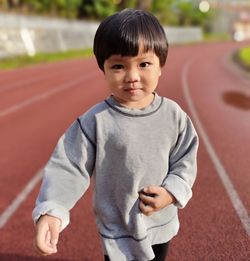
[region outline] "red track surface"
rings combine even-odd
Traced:
[[[75,118],[95,103],[104,99],[108,94],[102,74],[98,69],[93,59],[87,59],[39,66],[0,73],[0,165],[1,169],[0,180],[0,216],[12,203],[30,180],[48,160],[58,138]],[[171,48],[168,61],[160,82],[158,93],[174,99],[191,115],[190,107],[183,91],[184,84],[188,87],[192,104],[200,120],[197,124],[202,124],[207,136],[227,174],[245,209],[249,212],[250,206],[250,199],[249,195],[250,179],[249,173],[250,165],[249,157],[250,153],[250,82],[229,63],[228,56],[238,45],[231,43],[205,44]],[[234,207],[211,159],[201,137],[198,159],[198,177],[194,187],[194,196],[188,206],[180,212],[181,226],[179,235],[172,240],[168,261],[231,260],[250,260],[250,245],[249,236]],[[91,189],[72,211],[71,224],[61,235],[58,254],[50,257],[42,258],[35,254],[32,247],[33,228],[31,214],[39,188],[38,184],[0,230],[0,261],[36,261],[45,260],[78,261],[97,261],[102,260],[101,248],[91,208]]]

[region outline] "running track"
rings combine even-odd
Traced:
[[[168,261],[231,260],[250,260],[250,222],[249,218],[250,202],[250,97],[250,80],[229,61],[229,54],[237,47],[237,43],[229,43],[202,44],[171,48],[168,61],[161,78],[158,93],[174,99],[190,114],[199,132],[201,141],[198,158],[198,177],[194,187],[194,196],[185,210],[180,211],[181,227],[179,235],[172,240]],[[0,194],[0,261],[36,261],[49,260],[72,261],[102,261],[102,256],[98,234],[95,228],[91,206],[91,189],[72,211],[71,224],[61,235],[59,246],[59,255],[43,258],[34,253],[32,246],[33,228],[31,213],[39,188],[41,175],[40,170],[48,159],[59,137],[75,118],[95,103],[104,99],[108,94],[102,73],[98,71],[94,59],[85,59],[38,66],[10,71],[0,72]]]

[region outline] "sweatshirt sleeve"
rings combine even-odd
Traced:
[[[197,173],[197,156],[198,142],[198,138],[197,134],[189,117],[186,115],[184,124],[184,128],[179,133],[177,141],[174,147],[171,151],[169,161],[169,171],[164,181],[162,186],[174,196],[177,201],[175,204],[179,208],[184,208],[187,203],[192,196],[192,187],[194,183]]]
[[[90,177],[93,171],[95,162],[95,143],[84,133],[83,128],[79,120],[73,123],[73,124],[59,140],[51,157],[44,169],[44,176],[39,195],[36,201],[36,205],[33,211],[32,216],[35,223],[41,215],[47,214],[60,218],[62,222],[61,231],[69,224],[69,211],[86,191],[90,183]]]

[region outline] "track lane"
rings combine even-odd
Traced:
[[[87,82],[93,79],[97,76],[97,73],[91,73],[91,74],[75,77],[75,79],[71,80],[64,77],[60,78],[60,80],[53,80],[49,83],[44,83],[37,85],[35,89],[31,87],[31,89],[26,89],[25,93],[23,92],[16,91],[14,95],[8,93],[4,104],[6,108],[3,108],[0,112],[0,117],[2,118],[32,104],[40,101],[61,92],[63,92],[68,89],[73,88],[79,85],[83,85]],[[10,106],[9,104],[15,104]]]
[[[87,65],[90,67],[96,67],[96,62],[91,58],[87,58],[83,59],[79,58],[80,59],[76,59],[70,60],[51,63],[47,63],[36,65],[28,66],[11,70],[8,70],[0,71],[0,90],[3,88],[1,84],[8,85],[17,85],[21,84],[22,85],[25,83],[30,81],[31,79],[34,80],[41,77],[46,77],[47,74],[49,74],[57,72],[65,72],[74,70],[80,67],[80,68],[84,68],[83,66]]]
[[[216,49],[207,54],[214,58],[204,61],[202,67],[197,66],[203,61],[198,57],[190,68],[189,77],[190,86],[197,86],[195,90],[191,90],[194,101],[200,116],[204,123],[216,150],[229,176],[236,188],[244,204],[249,211],[250,207],[250,201],[248,189],[250,186],[250,180],[249,173],[250,163],[246,159],[250,152],[250,140],[250,124],[249,109],[242,109],[241,106],[245,98],[250,105],[250,95],[250,82],[242,81],[238,74],[229,73],[223,62],[225,58],[233,47],[233,46],[218,45]],[[225,96],[233,92],[232,99],[236,99],[237,93],[241,94],[242,100],[236,101],[236,104],[230,104],[225,100]],[[198,75],[200,77],[194,77]]]
[[[8,82],[0,83],[0,112],[7,105],[16,104],[25,98],[22,97],[31,97],[40,90],[42,93],[46,87],[50,89],[53,88],[57,88],[57,85],[62,84],[66,82],[71,81],[76,78],[84,77],[85,71],[96,68],[96,66],[93,60],[79,61],[75,61],[74,66],[63,64],[59,69],[57,65],[53,70],[49,67],[46,72],[42,71],[46,68],[41,69],[37,68],[36,72],[28,75],[24,73],[22,74],[20,79],[17,80],[15,71],[13,71],[12,77],[12,81]],[[86,68],[87,65],[90,68]]]

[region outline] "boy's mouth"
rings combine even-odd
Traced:
[[[123,89],[126,91],[134,91],[142,89],[141,87],[132,85],[128,85]]]
[[[124,91],[130,93],[135,93],[140,90],[142,89],[140,88],[125,88]]]

